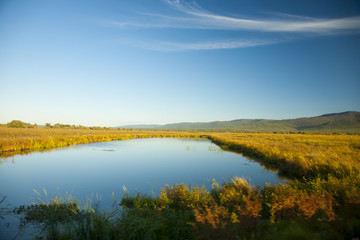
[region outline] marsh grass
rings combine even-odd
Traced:
[[[111,211],[100,211],[98,207],[99,201],[102,199],[98,198],[94,201],[88,199],[85,203],[80,203],[70,195],[62,196],[49,197],[45,189],[43,189],[43,194],[35,190],[36,198],[35,197],[36,203],[27,206],[23,205],[14,209],[13,212],[21,217],[21,225],[24,230],[28,226],[37,230],[35,234],[38,239],[117,239],[116,237],[112,238],[107,238],[110,236],[118,236],[119,229],[117,229],[116,223],[118,222],[116,217],[118,214],[118,208],[112,208]]]
[[[224,149],[238,152],[253,158],[267,167],[279,170],[280,174],[287,177],[300,180],[304,178],[326,178],[330,175],[339,178],[348,177],[360,174],[360,136],[356,135],[315,135],[293,134],[276,134],[254,133],[217,133],[215,134],[209,134],[209,139],[220,146]]]
[[[48,201],[46,195],[39,199],[40,203],[19,207],[16,213],[23,214],[26,221],[40,225],[42,230],[39,236],[48,239],[274,239],[275,235],[282,239],[346,239],[359,236],[360,222],[358,212],[350,211],[342,208],[343,204],[321,187],[321,182],[311,183],[295,182],[284,185],[251,186],[245,179],[235,178],[221,186],[215,180],[211,191],[207,191],[204,187],[190,186],[183,184],[164,187],[158,197],[151,197],[138,193],[131,195],[126,192],[119,203],[120,209],[115,207],[108,211],[100,211],[94,208],[81,207],[80,204],[68,197],[62,199],[52,198]]]
[[[125,140],[139,138],[161,138],[165,137],[182,138],[197,138],[202,137],[200,133],[173,132],[159,131],[146,131],[124,130],[118,130],[114,129],[104,130],[72,129],[35,128],[8,128],[0,125],[0,157],[6,157],[18,154],[26,154],[35,151],[42,151],[60,147],[64,147],[72,145],[87,143],[112,141],[119,140]]]

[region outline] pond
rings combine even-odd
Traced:
[[[139,192],[154,196],[160,193],[161,188],[167,184],[171,185],[182,183],[199,186],[204,185],[210,190],[212,178],[221,183],[231,180],[234,176],[244,177],[253,185],[258,184],[262,186],[266,183],[276,184],[285,182],[275,173],[267,170],[254,161],[235,153],[223,151],[219,147],[208,140],[201,139],[150,138],[152,139],[138,139],[77,145],[53,150],[49,152],[37,152],[27,155],[18,155],[2,160],[0,166],[0,196],[6,196],[6,203],[14,207],[38,202],[34,189],[40,193],[46,199],[43,189],[47,192],[50,198],[57,195],[62,196],[71,195],[82,203],[89,199],[97,201],[96,195],[101,196],[100,209],[107,209],[113,204],[112,193],[116,193],[119,199],[124,193],[123,186],[127,187],[129,194]],[[16,230],[16,219],[6,218],[6,222],[12,222],[12,228],[5,228],[0,215],[0,232],[13,237]]]
[[[171,185],[182,182],[191,185],[204,185],[210,190],[212,178],[221,183],[228,181],[235,176],[247,178],[254,185],[263,185],[267,182],[274,184],[283,182],[276,173],[266,170],[256,162],[235,153],[223,151],[216,145],[205,139],[188,139],[154,138],[152,139],[138,139],[77,145],[48,152],[36,152],[29,155],[18,155],[4,161],[0,166],[0,194],[6,197],[7,201],[13,206],[36,202],[33,197],[37,197],[33,189],[43,193],[44,188],[50,196],[70,194],[80,201],[96,198],[96,194],[102,196],[101,207],[109,207],[113,202],[110,196],[113,192],[120,195],[124,193],[123,186],[127,188],[130,193],[139,192],[149,194],[158,194],[165,184]]]

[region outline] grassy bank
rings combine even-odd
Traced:
[[[48,201],[41,201],[37,204],[17,208],[13,211],[22,217],[23,224],[35,224],[40,239],[167,239],[293,239],[350,239],[360,236],[360,210],[359,205],[339,201],[332,196],[334,192],[327,190],[323,187],[324,182],[316,181],[305,183],[295,182],[285,185],[266,186],[262,188],[250,186],[244,179],[234,177],[233,181],[220,186],[214,181],[211,192],[202,187],[195,186],[191,187],[184,184],[164,187],[158,197],[149,197],[141,194],[131,195],[127,194],[115,205],[119,206],[105,212],[92,207],[83,207],[73,200],[67,198],[63,200],[58,198]],[[359,199],[359,191],[352,194]]]
[[[288,177],[297,179],[318,177],[325,178],[329,175],[339,178],[352,176],[360,174],[360,136],[356,135],[330,135],[282,134],[244,133],[217,133],[208,135],[211,140],[225,149],[241,153],[253,158],[267,166],[280,170],[281,174]]]

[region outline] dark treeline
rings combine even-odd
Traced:
[[[57,123],[53,125],[49,123],[46,123],[45,126],[38,126],[35,122],[35,124],[26,123],[19,120],[14,120],[6,124],[7,127],[14,128],[34,128],[41,127],[59,129],[75,129],[94,130],[110,130],[114,129],[110,127],[106,127],[94,126],[90,127],[79,125],[74,125]]]

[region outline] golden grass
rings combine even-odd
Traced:
[[[294,134],[239,133],[217,133],[215,134],[209,134],[210,138],[215,142],[231,150],[237,151],[256,158],[267,165],[279,168],[286,174],[287,171],[292,175],[311,177],[317,174],[324,175],[331,174],[338,177],[347,176],[360,173],[360,135],[316,135]]]
[[[122,140],[140,138],[168,137],[185,138],[196,138],[201,137],[199,133],[174,132],[158,131],[146,131],[124,130],[93,130],[71,129],[34,128],[14,128],[0,127],[0,156],[10,156],[16,154],[26,153],[30,151],[40,151],[53,148],[86,143],[101,142],[117,140]]]
[[[280,170],[284,175],[299,178],[303,176],[308,177],[314,177],[318,175],[325,176],[329,174],[339,177],[355,175],[360,174],[360,135],[321,135],[256,133],[231,133],[181,132],[159,131],[125,130],[124,129],[102,130],[63,129],[41,128],[14,128],[0,127],[0,156],[4,157],[15,154],[26,153],[30,151],[39,151],[76,144],[140,138],[168,137],[185,138],[195,138],[204,137],[209,139],[226,149],[242,153],[255,158],[266,166],[275,168]]]

